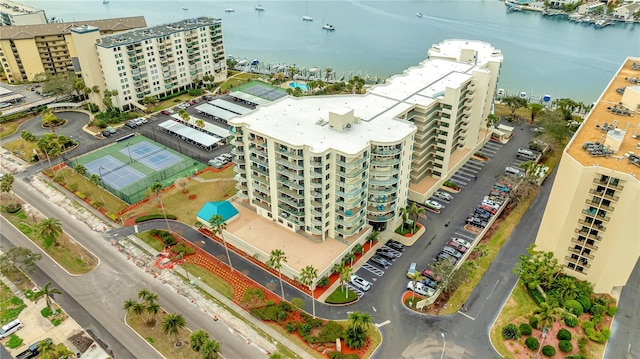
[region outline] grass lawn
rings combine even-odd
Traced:
[[[533,312],[537,307],[535,303],[531,298],[523,286],[522,282],[518,281],[511,295],[507,300],[499,315],[490,331],[490,338],[496,350],[505,358],[513,358],[513,357],[506,347],[501,332],[503,326],[517,318],[525,316]]]
[[[11,121],[0,124],[0,138],[5,138],[3,137],[9,136],[15,133],[18,129],[21,124],[27,121],[32,118],[34,117],[29,115],[22,118],[13,120]]]
[[[188,343],[188,339],[191,332],[187,329],[181,329],[177,337],[178,339],[183,344],[177,348],[173,345],[177,336],[171,335],[165,335],[162,330],[162,320],[167,313],[162,311],[154,316],[155,321],[155,325],[151,327],[145,324],[144,320],[148,318],[148,314],[137,315],[129,313],[126,317],[126,323],[130,326],[152,346],[162,354],[166,359],[200,359],[203,357],[198,353],[193,351]]]
[[[15,214],[11,214],[4,212],[1,214],[6,218],[24,234],[31,239],[31,241],[39,247],[56,262],[71,274],[83,274],[88,272],[95,268],[99,262],[97,258],[87,250],[76,242],[63,231],[57,241],[58,245],[53,245],[48,248],[45,247],[42,239],[36,234],[36,224],[21,211]]]
[[[199,178],[206,179],[227,178],[232,178],[235,174],[233,170],[233,166],[229,166],[231,167],[226,168],[223,170],[218,172],[210,171],[206,171],[198,175]]]
[[[233,289],[229,283],[222,279],[216,276],[202,267],[192,264],[187,263],[182,266],[187,269],[191,276],[197,277],[210,287],[217,291],[229,299],[233,299]],[[160,242],[156,240],[158,243]]]
[[[35,285],[28,276],[26,276],[23,272],[18,270],[14,270],[5,274],[5,277],[17,286],[20,291],[25,292],[34,288]],[[0,298],[4,298],[4,297],[0,295]]]
[[[496,103],[495,106],[495,114],[498,119],[499,119],[501,115],[509,116],[511,115],[511,111],[506,105],[498,103]],[[522,107],[524,108],[520,108],[515,112],[518,116],[530,121],[531,117],[531,111],[527,108],[529,107]]]
[[[94,202],[104,203],[104,206],[99,206],[110,213],[117,213],[126,208],[128,204],[104,189],[103,188],[92,183],[84,176],[78,174],[70,168],[66,167],[58,171],[58,176],[62,176],[63,172],[62,182],[66,184],[67,189],[73,192],[79,192],[90,199]]]
[[[187,189],[189,193],[183,193],[181,189],[175,187],[161,193],[161,199],[166,209],[167,214],[172,214],[176,216],[178,220],[188,224],[194,224],[196,219],[196,214],[207,201],[220,201],[229,198],[235,194],[235,181],[201,182],[190,180]],[[122,215],[125,220],[129,218],[134,218],[141,215],[158,214],[162,214],[162,210],[157,201],[151,200]],[[195,198],[189,198],[195,196]]]
[[[21,311],[27,308],[22,299],[18,298],[14,294],[5,284],[0,282],[0,325],[3,325],[18,317]]]
[[[163,243],[159,240],[151,236],[150,231],[147,231],[139,233],[135,235],[155,250],[159,252],[160,252],[164,249],[163,247]]]
[[[31,142],[25,140],[21,138],[19,139],[5,143],[1,146],[15,154],[19,157],[27,162],[31,162],[33,155],[33,150],[38,148],[36,142]]]
[[[358,295],[347,287],[347,293],[345,294],[343,286],[338,286],[334,291],[334,292],[329,295],[325,301],[325,303],[334,304],[340,304],[349,303],[358,299]]]
[[[178,104],[194,98],[194,96],[192,96],[187,93],[186,93],[179,96],[169,99],[160,102],[153,107],[152,112],[157,112],[178,105]]]

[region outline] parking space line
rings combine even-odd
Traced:
[[[480,153],[480,154],[490,158],[494,156],[492,155],[496,154],[494,153],[495,154],[484,152],[484,150],[482,150],[478,152]]]
[[[461,233],[456,231],[456,232],[453,233],[457,236],[462,237],[463,237],[470,240],[471,241],[473,241],[477,238],[469,235],[465,233]]]
[[[488,148],[484,147],[480,150],[482,151],[489,152],[493,154],[497,153],[498,151],[491,148]]]
[[[384,273],[385,272],[367,263],[364,263],[362,267],[363,268],[368,271],[379,277],[381,277]]]

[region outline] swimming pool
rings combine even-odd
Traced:
[[[308,91],[308,87],[307,85],[302,83],[291,82],[290,81],[289,86],[295,89],[296,88],[298,88],[303,91]]]

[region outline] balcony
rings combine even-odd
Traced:
[[[271,205],[268,203],[263,202],[257,199],[253,199],[252,202],[252,204],[256,206],[264,209],[268,211],[271,211]]]
[[[249,198],[248,194],[244,191],[237,191],[235,195],[239,198],[243,199],[247,199]]]
[[[254,181],[252,185],[254,188],[265,194],[270,195],[270,191],[269,186],[263,184],[257,181]]]
[[[372,156],[371,161],[371,165],[382,166],[393,166],[400,163],[402,158],[398,157],[382,159],[378,157]]]
[[[367,206],[367,210],[370,214],[374,215],[377,213],[387,213],[394,210],[395,206],[396,205],[391,203],[389,204],[379,204],[371,203]]]
[[[339,169],[337,172],[338,175],[351,178],[359,176],[367,170],[366,166],[356,170],[351,169],[347,170]]]
[[[283,194],[279,194],[278,196],[278,200],[289,205],[293,208],[300,209],[304,209],[305,205],[303,200],[301,201],[297,201],[291,198],[290,198]]]
[[[364,191],[366,187],[359,187],[361,188],[350,189],[340,190],[336,190],[336,194],[343,197],[348,198],[355,198]]]
[[[371,176],[383,176],[383,177],[387,176],[392,176],[397,174],[400,172],[400,168],[392,167],[372,167],[368,174]]]
[[[584,220],[580,219],[579,221],[578,219],[578,223],[585,226],[590,227],[596,228],[599,232],[604,232],[606,231],[606,227],[605,227],[601,224],[595,224],[591,222],[588,222]]]
[[[379,178],[371,176],[369,180],[369,184],[372,185],[384,186],[389,185],[394,185],[398,183],[399,182],[399,178],[395,177],[387,178]]]
[[[351,236],[358,232],[361,228],[361,226],[357,227],[347,228],[337,228],[335,229],[336,231],[344,236]]]
[[[348,219],[344,218],[337,217],[335,221],[337,222],[335,223],[341,224],[346,227],[353,227],[359,224],[359,222],[363,220],[364,216],[364,212],[361,212],[361,214],[353,218]]]
[[[343,209],[337,209],[336,212],[338,214],[345,217],[360,216],[362,211],[362,207],[353,207],[355,208],[341,210]]]
[[[394,214],[393,213],[389,213],[385,215],[381,215],[375,214],[377,215],[372,214],[368,214],[367,216],[367,220],[369,221],[376,222],[385,222],[391,220],[394,216]]]
[[[300,190],[304,189],[304,184],[302,181],[301,183],[293,181],[283,176],[279,176],[281,175],[277,176],[277,181],[287,186],[291,187],[295,189],[300,189]]]
[[[266,185],[269,189],[270,187],[270,183],[268,178],[263,176],[255,175],[251,177],[253,178],[252,179],[260,183]]]
[[[589,192],[590,194],[602,197],[602,198],[607,199],[611,201],[617,201],[620,199],[618,198],[620,197],[616,196],[607,195],[604,190],[599,192],[595,189],[590,189]]]
[[[398,189],[397,186],[393,186],[377,187],[372,186],[368,189],[369,194],[376,195],[392,195],[396,193]]]
[[[578,234],[586,237],[586,238],[595,240],[599,241],[603,240],[601,236],[586,232],[587,231],[582,231],[579,229],[575,229],[574,232]]]
[[[608,180],[603,181],[602,182],[600,178],[594,178],[592,182],[606,187],[609,188],[621,191],[624,187],[623,186],[611,184]]]
[[[289,168],[295,169],[298,170],[303,170],[304,168],[304,166],[292,161],[287,160],[278,156],[277,158],[276,156],[276,163],[280,164]]]
[[[264,193],[255,189],[252,194],[256,198],[258,198],[268,203],[272,200],[270,199],[270,195]]]
[[[297,191],[291,190],[290,188],[280,185],[278,185],[277,188],[278,191],[288,195],[294,198],[299,198],[303,199],[304,198],[304,194]]]
[[[360,157],[362,158],[354,159],[344,159],[346,160],[338,159],[336,160],[336,164],[341,165],[347,167],[355,167],[359,165],[360,165],[368,160],[368,157]]]
[[[375,155],[387,156],[391,156],[399,154],[403,151],[401,147],[398,148],[386,149],[375,148],[374,146],[371,153]]]
[[[369,203],[378,203],[382,204],[394,202],[397,198],[398,197],[394,194],[386,195],[375,195],[371,194],[368,199]]]
[[[254,153],[260,155],[267,157],[267,151],[261,146],[253,145],[253,144],[249,146],[249,150]]]
[[[582,210],[582,214],[602,220],[606,222],[608,222],[610,221],[610,217],[601,215],[596,212],[589,212],[589,211],[585,209],[586,210]]]
[[[302,153],[302,150],[288,150],[287,148],[280,146],[276,146],[276,152],[287,156],[296,159],[303,159],[304,157]]]
[[[299,210],[281,201],[279,201],[278,204],[278,208],[283,211],[287,212],[287,213],[296,217],[302,217],[304,216],[304,212],[303,210]],[[284,216],[283,216],[283,218],[288,218]]]
[[[269,175],[269,174],[268,170],[264,167],[259,166],[255,164],[251,164],[250,168],[251,170],[264,175],[268,177]]]
[[[572,243],[583,246],[592,250],[597,250],[599,246],[587,244],[586,241],[582,241],[582,242],[575,238],[573,238],[571,239],[571,243]]]
[[[313,178],[323,178],[324,176],[322,172],[314,171],[309,171],[310,177]]]

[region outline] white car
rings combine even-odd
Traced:
[[[449,193],[439,190],[435,192],[434,197],[436,197],[445,200],[450,201],[454,198]]]
[[[427,286],[420,282],[416,282],[415,293],[428,297],[432,297],[435,293],[435,290]],[[409,281],[407,285],[407,289],[413,291],[414,291],[413,285],[413,281]]]
[[[368,291],[371,287],[371,283],[362,278],[357,275],[352,275],[349,282],[357,288],[363,291]]]
[[[470,246],[471,246],[469,242],[460,238],[454,237],[452,237],[452,241],[457,243],[462,246],[466,248],[470,248]]]
[[[443,209],[444,207],[443,205],[436,201],[431,200],[427,200],[425,203],[426,206],[434,209],[439,210]]]

